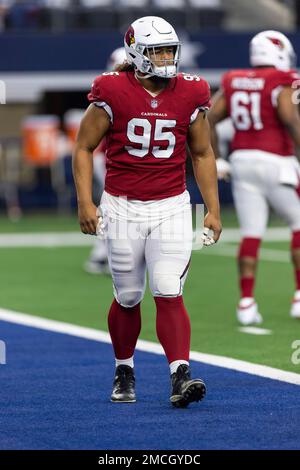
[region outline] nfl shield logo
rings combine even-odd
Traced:
[[[151,100],[151,107],[154,109],[158,107],[158,101],[156,99],[152,99],[154,100]]]

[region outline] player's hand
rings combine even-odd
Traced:
[[[92,203],[78,204],[78,214],[79,222],[81,230],[84,234],[96,235],[101,233],[102,218],[98,208]]]
[[[217,160],[216,158],[217,175],[219,180],[220,179],[222,180],[229,181],[230,180],[231,168],[231,167],[230,163],[222,158],[218,158]]]
[[[222,226],[221,222],[220,217],[214,215],[209,213],[207,213],[204,219],[204,228],[202,238],[204,246],[209,246],[215,243],[219,240],[222,230]],[[213,233],[213,236],[209,236],[209,233],[210,229]]]

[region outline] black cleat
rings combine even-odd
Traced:
[[[111,397],[111,402],[126,403],[131,403],[136,402],[135,387],[135,381],[134,370],[130,366],[124,365],[119,365],[116,369],[114,382],[113,385],[113,389]]]
[[[190,371],[189,367],[185,364],[181,364],[178,368],[176,372],[172,374],[171,378],[172,384],[172,392],[170,400],[173,406],[179,408],[183,408],[187,407],[189,403],[201,401],[204,397],[206,393],[206,387],[204,383],[201,379],[191,379]]]

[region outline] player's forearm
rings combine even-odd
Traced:
[[[92,202],[92,188],[93,166],[93,154],[90,150],[81,148],[76,145],[73,154],[72,166],[73,168],[73,175],[76,187],[77,197],[78,204],[84,204]]]
[[[210,131],[211,141],[211,145],[214,153],[215,159],[216,159],[220,158],[219,145],[218,138],[215,126],[211,124]]]
[[[292,122],[288,124],[286,124],[286,127],[297,149],[298,154],[300,150],[300,121],[297,120],[297,122]]]
[[[221,89],[212,97],[212,106],[209,110],[207,115],[210,126],[210,135],[212,148],[216,159],[220,158],[219,144],[218,137],[216,130],[216,125],[220,122],[224,120],[228,116],[226,102],[223,90]]]
[[[195,178],[203,199],[208,211],[215,216],[219,217],[220,213],[220,208],[218,192],[217,175],[215,157],[211,147],[209,147],[205,153],[197,155],[192,155],[192,160]]]

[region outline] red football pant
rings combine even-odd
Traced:
[[[300,290],[300,277],[299,260],[300,240],[300,231],[295,231],[292,233],[291,246],[291,250],[294,263],[294,270],[295,276],[296,290]]]
[[[169,363],[178,360],[184,360],[189,361],[190,345],[190,337],[191,333],[190,328],[190,320],[184,305],[182,296],[177,297],[154,297],[157,309],[156,326],[157,336],[164,350]]]

